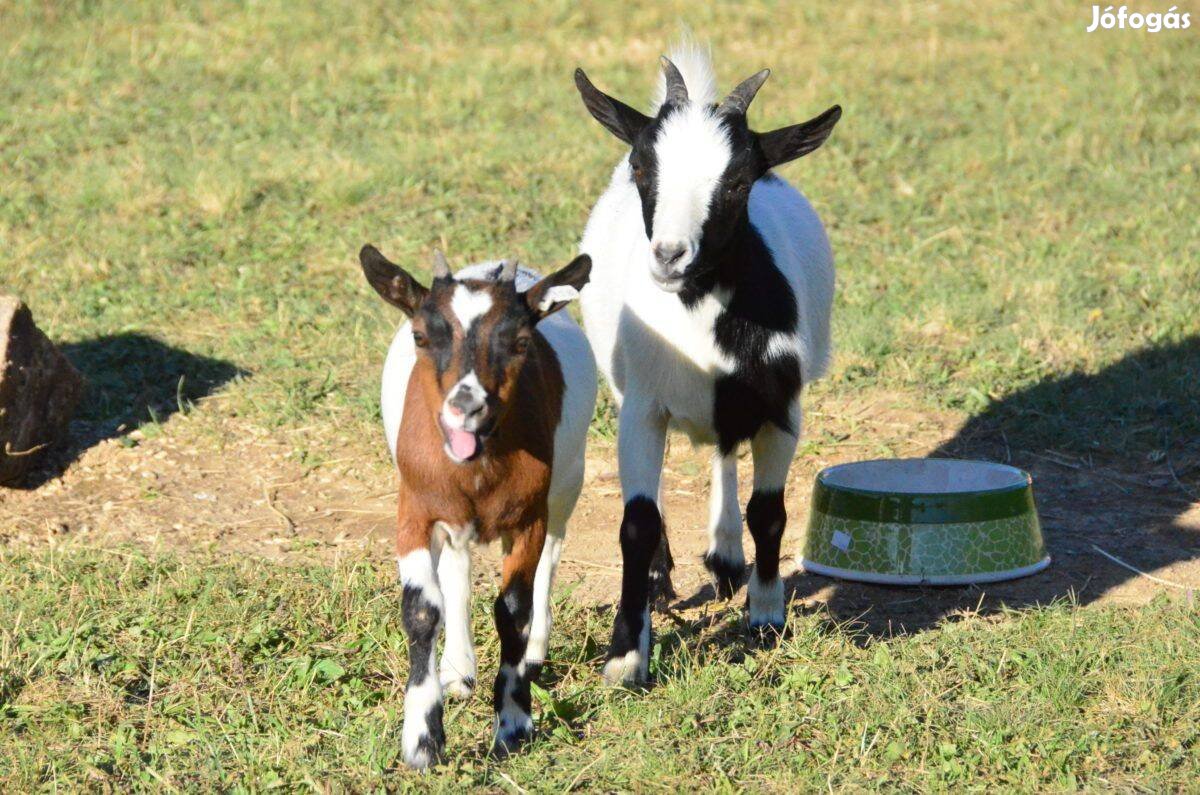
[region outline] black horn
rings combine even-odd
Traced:
[[[751,102],[770,74],[770,69],[763,69],[745,80],[737,86],[721,104],[718,109],[719,114],[738,114],[745,115]]]
[[[688,91],[682,75],[676,66],[666,56],[662,56],[661,60],[666,83],[666,91],[665,102],[674,105],[686,104],[689,100]]]

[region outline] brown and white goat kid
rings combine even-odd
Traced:
[[[431,287],[424,287],[369,245],[359,255],[368,282],[383,298],[409,316],[392,343],[383,372],[382,412],[386,435],[400,474],[397,548],[404,628],[409,641],[410,665],[402,739],[405,763],[420,769],[436,762],[444,749],[443,692],[466,698],[475,686],[476,660],[470,625],[471,544],[501,539],[505,553],[500,592],[493,609],[502,655],[494,689],[495,731],[493,751],[504,755],[531,735],[530,684],[544,662],[550,623],[550,590],[568,520],[582,487],[586,436],[596,397],[596,365],[585,336],[566,313],[559,313],[589,280],[590,260],[585,254],[545,279],[511,261],[483,263],[451,273],[443,256],[436,256]],[[439,630],[445,622],[446,640],[439,671],[434,659]]]

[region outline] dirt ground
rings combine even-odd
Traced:
[[[1063,598],[1092,602],[1142,604],[1161,594],[1194,600],[1194,592],[1159,584],[1099,555],[1097,547],[1160,579],[1200,588],[1200,503],[1194,499],[1200,463],[1162,462],[1127,471],[1051,451],[1014,451],[961,437],[964,417],[910,410],[889,397],[835,402],[827,397],[807,404],[806,434],[818,442],[794,461],[786,501],[790,518],[783,567],[796,611],[825,611],[836,622],[851,622],[873,635],[924,629],[965,613],[1025,607]],[[201,434],[194,418],[176,416],[149,439],[138,431],[91,446],[61,474],[30,490],[0,490],[0,546],[47,544],[97,546],[131,543],[152,549],[257,556],[284,563],[331,559],[339,555],[372,555],[385,565],[392,546],[394,478],[373,440],[332,454],[322,466],[304,468],[289,455],[292,448],[285,436],[255,431],[236,418],[208,419]],[[980,588],[887,588],[846,583],[798,571],[813,477],[820,468],[843,461],[886,456],[918,456],[933,452],[1008,460],[1031,471],[1053,565],[1038,576]],[[620,556],[616,537],[622,509],[613,443],[593,440],[588,451],[588,478],[568,534],[557,588],[594,604],[613,603],[619,594]],[[665,469],[665,510],[675,563],[676,610],[707,609],[714,595],[700,561],[706,542],[709,453],[673,436]],[[477,577],[494,578],[498,549],[481,549]],[[743,503],[748,496],[751,471],[748,455],[739,473]]]

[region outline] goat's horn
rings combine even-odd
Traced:
[[[514,281],[517,273],[518,263],[516,258],[502,260],[501,267],[497,281],[503,282]]]
[[[689,101],[688,91],[683,78],[678,69],[665,55],[661,58],[666,84],[666,90],[665,103],[678,105],[685,104]]]
[[[449,263],[441,250],[434,250],[432,273],[434,279],[451,278],[451,273]]]
[[[745,115],[751,102],[770,74],[770,69],[763,69],[745,80],[737,86],[721,104],[718,109],[719,114],[740,114]]]

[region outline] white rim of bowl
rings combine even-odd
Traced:
[[[871,459],[841,463],[824,468],[816,476],[822,487],[830,490],[864,495],[902,499],[917,498],[945,498],[997,494],[1028,488],[1032,485],[1032,478],[1026,471],[1008,464],[975,459],[935,458],[917,457],[915,458]],[[916,462],[933,462],[951,467],[962,466],[969,468],[989,468],[1003,471],[1016,477],[1016,481],[1005,485],[985,488],[935,491],[907,491],[866,487],[830,482],[830,478],[836,476],[841,471],[877,465],[900,468]]]
[[[1040,560],[1030,565],[997,572],[985,572],[961,575],[937,575],[891,574],[860,571],[829,566],[801,558],[801,567],[805,572],[840,579],[885,585],[926,585],[941,586],[984,584],[1025,577],[1040,572],[1049,566],[1052,557],[1047,555]]]

